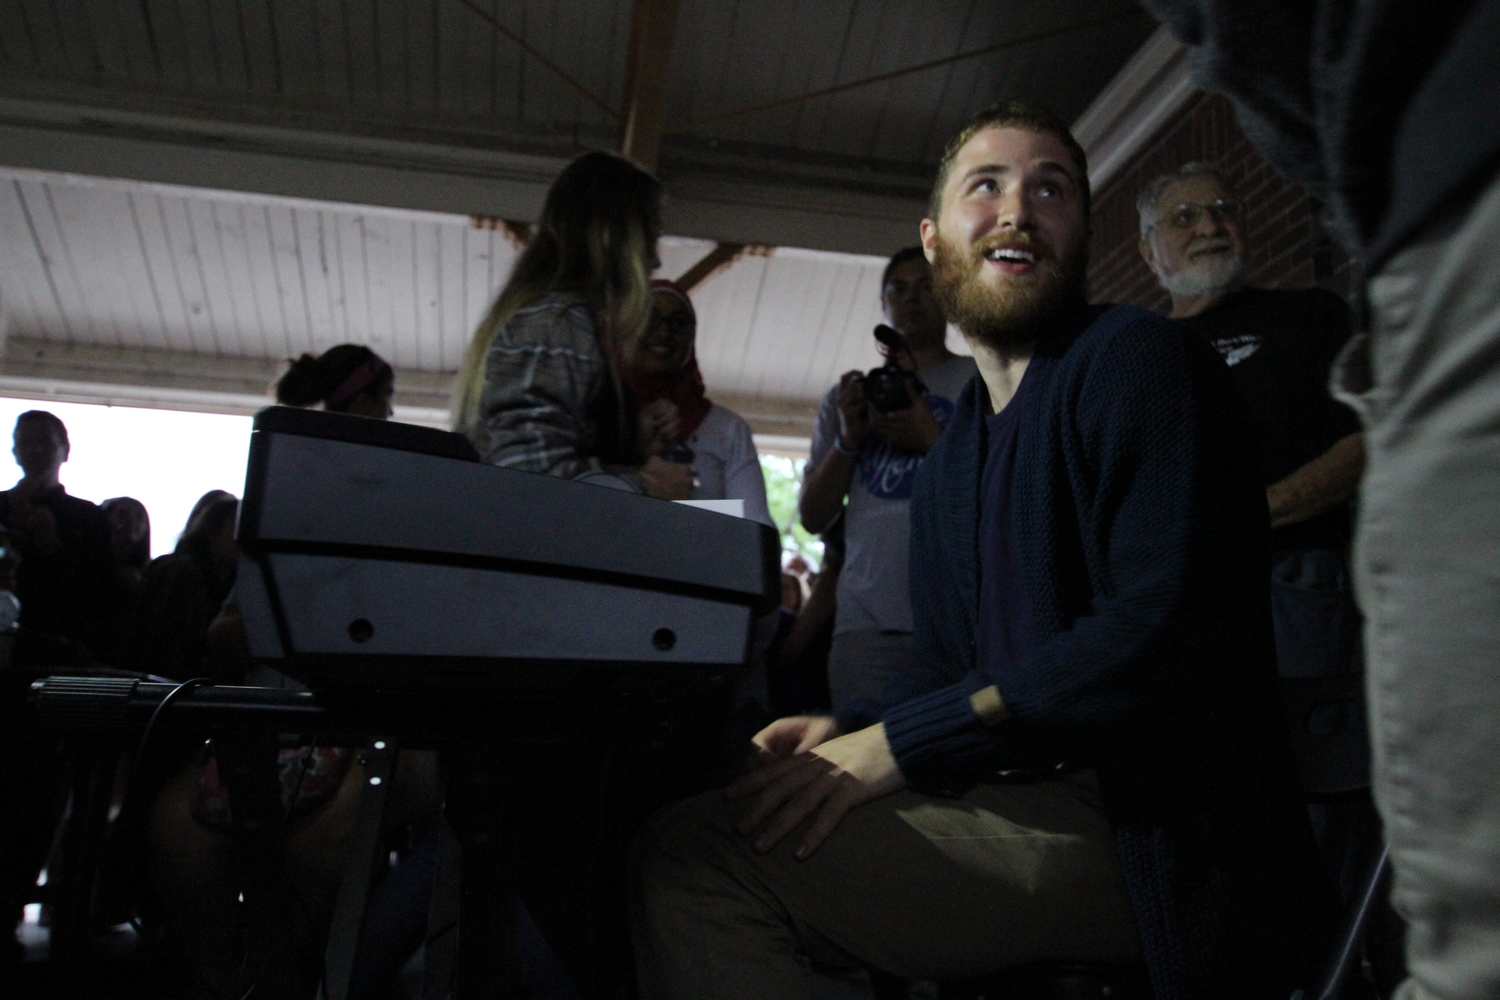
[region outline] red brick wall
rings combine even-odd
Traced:
[[[1303,188],[1279,175],[1254,149],[1238,127],[1231,105],[1219,95],[1200,94],[1158,131],[1126,169],[1116,174],[1094,198],[1090,274],[1090,296],[1093,301],[1133,303],[1166,312],[1170,301],[1138,253],[1139,228],[1135,200],[1141,189],[1156,177],[1195,159],[1213,162],[1222,167],[1246,203],[1252,260],[1251,283],[1260,287],[1303,287],[1318,284],[1347,296],[1354,278],[1349,260],[1327,236],[1317,218],[1318,204]]]

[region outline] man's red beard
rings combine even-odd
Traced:
[[[1054,256],[1032,239],[1023,244],[1039,255],[1035,273],[1025,278],[1004,276],[1000,291],[986,285],[981,279],[981,268],[988,266],[983,255],[997,240],[976,246],[956,247],[940,234],[934,249],[933,270],[934,290],[948,319],[967,336],[1001,353],[1035,344],[1048,332],[1048,327],[1069,307],[1083,302],[1087,267],[1087,246],[1082,244],[1067,253]]]

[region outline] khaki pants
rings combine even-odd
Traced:
[[[1091,775],[1077,774],[1049,780],[980,785],[962,799],[938,799],[904,791],[853,810],[811,859],[794,859],[795,833],[763,856],[732,828],[744,807],[713,793],[677,804],[657,816],[636,840],[631,869],[632,921],[642,993],[647,1000],[800,1000],[811,996],[813,974],[797,955],[849,967],[861,963],[911,979],[973,976],[1040,959],[1131,960],[1140,950],[1111,834]]]
[[[1500,996],[1500,264],[1500,181],[1493,181],[1473,202],[1428,229],[1369,280],[1372,327],[1368,341],[1351,343],[1340,363],[1336,388],[1360,410],[1367,428],[1368,466],[1361,493],[1355,556],[1356,589],[1366,620],[1366,663],[1375,792],[1390,846],[1394,873],[1392,903],[1407,921],[1409,980],[1398,994],[1406,1000],[1478,1000]]]

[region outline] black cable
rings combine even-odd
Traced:
[[[317,735],[315,733],[311,745],[305,748],[308,752],[302,756],[296,781],[292,788],[288,802],[283,811],[282,824],[289,822],[294,811],[307,773],[311,766],[314,755],[318,747]]]
[[[135,753],[135,763],[138,768],[144,760],[145,751],[154,728],[159,718],[167,707],[179,697],[205,686],[211,686],[215,683],[212,679],[204,677],[195,677],[181,682],[166,695],[153,711],[144,729]]]
[[[145,752],[156,723],[165,709],[178,698],[197,689],[215,683],[208,677],[195,677],[177,684],[154,709],[143,731],[132,760],[130,774],[122,791],[121,801],[127,803],[131,801],[131,794],[135,787],[145,759]],[[132,902],[123,901],[127,921],[143,943],[148,940],[147,930],[142,924]],[[187,961],[187,966],[206,983],[209,982]],[[170,946],[183,958],[181,951],[169,941]]]

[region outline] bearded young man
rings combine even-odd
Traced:
[[[757,766],[726,793],[683,802],[656,819],[636,844],[634,922],[643,995],[650,997],[808,998],[812,976],[797,954],[920,978],[968,977],[1042,959],[1146,961],[1157,998],[1286,997],[1325,940],[1310,832],[1290,775],[1275,695],[1265,563],[1268,521],[1249,419],[1220,359],[1207,344],[1143,309],[1088,306],[1084,296],[1089,199],[1085,157],[1063,123],[1039,107],[1012,101],[982,111],[946,150],[922,234],[946,313],[964,333],[980,369],[920,472],[912,503],[913,668],[892,683],[869,715],[782,719],[757,736]]]

